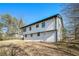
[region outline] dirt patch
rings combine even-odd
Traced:
[[[3,56],[62,56],[71,55],[67,53],[60,50],[59,51],[56,45],[55,47],[55,45],[51,43],[49,44],[50,43],[38,42],[28,42],[21,40],[10,40],[6,41],[1,41],[0,44],[0,55]]]

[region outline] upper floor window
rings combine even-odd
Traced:
[[[45,22],[42,23],[42,28],[46,27],[45,26]]]
[[[23,28],[23,32],[27,31],[26,30],[26,28]]]
[[[39,26],[39,24],[36,24],[36,28],[40,27]]]
[[[29,27],[29,30],[31,30],[31,27]]]

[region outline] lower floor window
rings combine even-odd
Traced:
[[[31,38],[33,35],[34,34],[31,34]]]
[[[40,32],[35,34],[37,34],[37,36],[40,36]],[[33,37],[33,34],[30,34],[30,37]],[[25,37],[27,37],[27,34],[25,34]]]
[[[37,36],[40,36],[40,33],[37,33]]]
[[[25,37],[27,37],[27,34],[25,34]]]

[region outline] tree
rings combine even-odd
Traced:
[[[69,4],[65,4],[65,8],[63,8],[63,13],[62,13],[66,18],[67,22],[68,21],[67,25],[66,29],[67,27],[67,37],[69,37],[69,40],[72,39],[70,40],[75,39],[79,39],[79,4],[75,3],[77,4],[73,4],[71,3]]]
[[[7,37],[8,36],[8,37],[14,37],[14,36],[17,36],[15,34],[20,34],[21,33],[21,30],[20,29],[21,27],[24,26],[24,24],[23,22],[22,19],[18,20],[16,17],[12,17],[11,15],[8,14],[0,15],[0,38],[2,40],[3,39],[3,36]],[[4,33],[5,30],[4,29],[6,28],[8,30]],[[5,36],[6,34],[7,36]],[[5,35],[2,34],[5,34]]]
[[[8,14],[5,14],[1,16],[1,20],[2,18],[5,22],[5,28],[6,26],[8,30],[7,33],[10,34],[15,33],[19,33],[20,31],[20,27],[24,26],[22,19],[20,20],[16,19],[16,17],[12,17],[12,16]]]
[[[66,41],[67,37],[66,39],[67,35],[67,30],[68,29],[64,28],[62,30],[62,37],[63,37],[62,41]]]
[[[2,30],[5,25],[3,22],[2,23],[0,18],[0,40],[3,40],[3,30]]]
[[[22,32],[22,30],[20,28],[24,26],[24,24],[22,20],[22,17],[21,19],[17,21],[18,31],[18,32]]]
[[[8,33],[12,32],[11,31],[12,21],[12,16],[8,15],[10,14],[4,14],[6,15],[2,15],[1,18],[6,21],[5,22],[6,25],[4,26],[8,27]]]

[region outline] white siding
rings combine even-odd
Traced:
[[[45,22],[45,27],[44,28],[42,28],[42,22],[39,23],[37,23],[33,25],[31,25],[31,30],[29,30],[29,28],[30,26],[26,27],[26,32],[23,33],[24,35],[27,34],[27,37],[25,37],[25,40],[42,40],[42,41],[47,41],[47,42],[55,42],[56,41],[55,20],[57,21],[57,24],[56,25],[57,25],[57,38],[59,42],[62,39],[62,31],[61,30],[62,30],[62,23],[61,23],[61,19],[58,16],[57,18],[53,18],[45,21],[42,21]],[[42,32],[40,33],[40,36],[37,36],[37,34],[38,32]],[[39,27],[37,29],[36,26],[37,24],[39,24]],[[31,34],[32,34],[32,37],[31,37]],[[33,33],[33,34],[32,33]]]
[[[62,25],[61,20],[58,16],[57,21],[57,38],[59,42],[62,38]]]
[[[27,37],[25,37],[25,40],[38,40],[50,42],[55,42],[55,30],[54,32],[52,31],[48,32],[46,32],[40,33],[40,36],[37,36],[37,32],[36,34],[32,34],[33,36],[31,38],[31,35],[27,35]]]
[[[42,32],[45,31],[54,30],[55,28],[55,22],[53,17],[52,19],[45,21],[45,26],[46,27],[42,28],[42,23],[44,22],[36,23],[40,25],[38,26],[40,27],[36,28],[36,24],[31,26],[31,32],[29,29],[30,26],[26,28],[26,32],[23,32],[27,34],[38,32]]]

